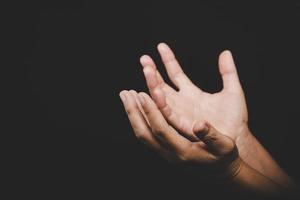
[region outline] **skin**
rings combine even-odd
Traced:
[[[286,194],[286,190],[248,165],[240,158],[234,140],[227,136],[221,133],[208,123],[201,120],[195,123],[192,131],[202,142],[193,142],[182,136],[171,126],[167,122],[157,106],[146,93],[137,93],[133,91],[121,91],[120,96],[136,137],[163,157],[169,161],[196,166],[206,166],[206,169],[218,169],[218,174],[222,174],[222,178],[229,180],[231,185],[239,190],[241,190],[247,194],[253,194],[261,196],[273,196]],[[201,172],[205,174],[206,171]],[[203,146],[203,142],[206,146]]]
[[[175,84],[177,91],[168,85],[161,77],[151,57],[146,55],[141,57],[140,60],[147,83],[151,95],[162,112],[169,122],[182,132],[186,133],[186,136],[191,139],[197,141],[198,139],[192,132],[194,124],[199,120],[204,120],[208,121],[224,134],[235,140],[240,136],[247,133],[247,127],[248,115],[244,95],[238,77],[233,60],[229,51],[224,51],[219,58],[219,69],[223,79],[224,87],[222,91],[212,94],[205,92],[193,84],[191,80],[185,75],[183,71],[170,48],[166,44],[162,43],[157,47],[167,71],[168,75],[171,81]]]
[[[294,183],[288,176],[279,166],[265,149],[257,140],[250,131],[248,125],[248,113],[244,93],[240,83],[236,67],[231,52],[227,50],[222,52],[219,57],[219,71],[222,77],[223,83],[223,89],[219,92],[211,94],[202,90],[192,83],[192,82],[183,71],[174,54],[170,47],[164,43],[160,43],[157,48],[166,69],[168,76],[176,87],[175,89],[170,86],[164,81],[151,57],[147,55],[143,55],[140,59],[150,95],[169,124],[173,126],[191,141],[198,142],[200,141],[193,132],[193,128],[198,121],[204,121],[208,122],[223,134],[231,138],[235,143],[240,153],[241,158],[248,164],[262,174],[283,186],[288,188],[295,187]]]

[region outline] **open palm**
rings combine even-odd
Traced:
[[[200,120],[204,120],[210,123],[220,131],[235,140],[248,128],[247,122],[248,118],[247,109],[243,91],[239,81],[237,71],[231,53],[227,51],[222,52],[219,57],[219,68],[223,81],[224,88],[220,92],[212,94],[203,91],[192,83],[188,77],[184,73],[171,50],[166,44],[162,43],[158,45],[158,50],[165,66],[170,79],[178,89],[178,91],[169,86],[163,79],[157,69],[153,60],[149,56],[145,55],[140,59],[150,93],[156,104],[170,124],[181,132],[186,133],[185,136],[194,141],[200,140],[193,134],[193,126]]]

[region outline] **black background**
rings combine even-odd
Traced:
[[[218,55],[222,50],[230,49],[233,53],[247,99],[249,114],[249,123],[253,133],[292,178],[298,181],[300,177],[298,134],[299,108],[298,99],[299,83],[298,73],[299,63],[299,27],[300,4],[271,4],[219,1],[184,2],[178,3],[171,1],[140,1],[136,2],[124,1],[50,1],[48,2],[30,2],[16,3],[15,8],[7,17],[10,22],[11,32],[9,42],[14,53],[9,66],[14,70],[14,75],[8,85],[10,98],[4,123],[13,135],[22,134],[12,143],[20,148],[11,148],[6,151],[15,153],[10,159],[16,161],[11,164],[15,176],[9,180],[21,187],[30,186],[25,190],[27,194],[45,197],[63,191],[65,197],[79,194],[99,197],[105,192],[112,196],[130,194],[136,194],[141,197],[152,195],[157,198],[161,195],[181,197],[194,195],[204,197],[219,194],[221,189],[212,189],[207,182],[198,181],[186,171],[179,169],[165,162],[135,139],[118,95],[124,89],[147,90],[139,62],[139,57],[145,53],[153,56],[166,77],[163,67],[156,51],[156,45],[162,41],[168,43],[174,50],[186,73],[197,85],[207,91],[215,92],[221,89],[222,83],[218,73],[217,62]]]

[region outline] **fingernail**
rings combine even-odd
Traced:
[[[225,50],[225,55],[228,57],[232,57],[232,54],[230,50]]]
[[[158,46],[159,50],[164,51],[162,52],[166,51],[167,47],[165,43],[160,43]]]
[[[138,94],[138,95],[141,105],[144,105],[145,103],[145,98],[142,94]]]
[[[126,101],[126,95],[122,93],[119,94],[119,95],[123,103]]]

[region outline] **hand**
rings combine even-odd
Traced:
[[[223,88],[220,92],[213,94],[207,93],[195,86],[185,74],[176,59],[171,49],[166,44],[162,43],[158,45],[158,50],[165,66],[169,77],[179,91],[177,91],[164,82],[153,61],[149,56],[145,55],[141,57],[140,61],[142,65],[147,84],[151,95],[157,106],[168,122],[170,124],[186,137],[192,141],[199,141],[199,138],[194,134],[193,129],[198,121],[204,121],[208,122],[223,134],[233,139],[238,148],[239,154],[244,161],[257,171],[268,177],[283,186],[294,188],[294,183],[290,177],[285,173],[271,156],[259,142],[251,133],[248,127],[248,116],[245,98],[231,53],[227,51],[222,52],[219,57],[219,70],[223,80]]]
[[[206,166],[210,169],[218,169],[218,173],[222,174],[222,176],[233,177],[237,173],[241,163],[239,158],[237,149],[233,140],[230,138],[220,133],[213,127],[203,121],[198,121],[193,128],[193,133],[206,144],[205,149],[202,142],[192,142],[182,136],[171,126],[166,121],[154,102],[152,100],[146,93],[140,93],[138,94],[134,91],[122,91],[120,95],[132,127],[136,136],[147,145],[153,149],[159,154],[167,160],[177,162],[199,166]]]
[[[214,172],[222,178],[226,178],[226,185],[232,186],[227,189],[236,189],[244,194],[257,195],[260,197],[268,197],[289,196],[295,193],[287,190],[263,175],[251,167],[239,157],[237,148],[233,140],[229,137],[222,134],[209,124],[203,121],[196,122],[192,130],[194,135],[204,142],[205,146],[200,142],[192,142],[179,134],[173,127],[169,125],[156,105],[146,93],[137,93],[133,91],[122,91],[120,95],[132,127],[137,138],[153,149],[163,157],[168,160],[190,165],[197,167],[202,167],[202,169],[208,169],[209,173]],[[201,170],[202,174],[206,174],[206,170]]]
[[[205,92],[193,84],[183,71],[176,59],[171,49],[166,44],[162,43],[158,45],[158,50],[165,66],[169,77],[174,84],[179,89],[177,91],[165,83],[157,69],[153,60],[149,56],[145,55],[141,57],[140,61],[142,65],[147,84],[151,95],[158,107],[169,123],[182,132],[192,141],[200,141],[193,133],[193,129],[198,120],[202,120],[206,121],[213,125],[217,129],[224,134],[235,140],[240,136],[248,133],[248,124],[247,126],[248,116],[244,94],[240,84],[237,72],[231,53],[227,51],[222,52],[219,57],[219,68],[223,81],[224,88],[220,92],[213,94]]]

